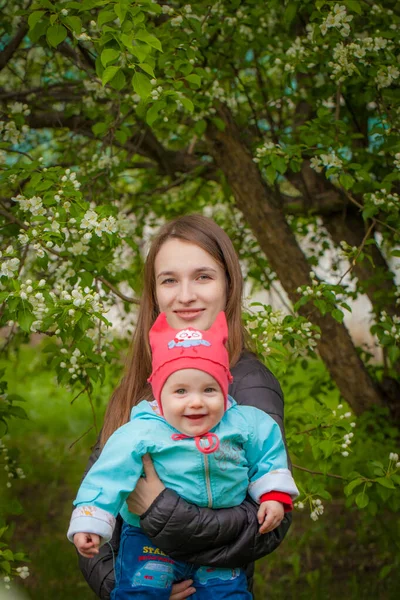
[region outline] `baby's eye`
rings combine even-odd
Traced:
[[[182,395],[186,393],[186,389],[184,388],[179,388],[174,392],[177,394]]]
[[[214,393],[218,390],[214,387],[210,387],[212,386],[205,388],[205,393]]]

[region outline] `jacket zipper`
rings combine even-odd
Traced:
[[[206,486],[208,501],[208,507],[212,509],[212,496],[210,479],[210,475],[209,460],[207,455],[204,455],[205,478],[206,482]]]

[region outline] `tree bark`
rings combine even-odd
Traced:
[[[335,244],[339,246],[342,240],[346,241],[350,246],[361,246],[366,232],[365,223],[359,211],[345,200],[338,190],[323,177],[310,168],[308,162],[304,162],[300,173],[290,174],[289,178],[292,184],[301,192],[305,208],[322,217],[325,226]],[[378,246],[372,245],[364,247],[364,254],[370,256],[373,264],[367,259],[357,262],[352,269],[359,281],[361,290],[367,295],[374,307],[378,306],[380,310],[384,310],[391,316],[400,313],[395,302],[395,296],[396,286],[394,276]]]
[[[27,33],[29,29],[27,22],[23,21],[14,37],[4,49],[0,53],[0,71],[6,66],[11,59],[15,52],[18,48],[21,42]]]
[[[293,304],[300,298],[296,290],[300,285],[311,285],[309,265],[285,219],[283,210],[278,200],[263,181],[258,168],[253,161],[250,153],[240,139],[239,133],[227,109],[221,109],[220,114],[225,123],[225,130],[221,131],[211,124],[208,128],[207,135],[211,153],[229,183],[238,208],[242,211],[254,234]],[[358,355],[347,330],[344,325],[338,323],[330,315],[324,316],[309,302],[299,312],[320,327],[322,335],[318,345],[319,352],[341,393],[356,414],[360,414],[365,410],[375,405],[383,405],[383,399]]]
[[[355,263],[353,271],[359,281],[360,288],[369,298],[374,308],[378,306],[379,310],[385,310],[390,316],[399,315],[400,311],[396,304],[396,299],[395,295],[396,287],[393,274],[379,248],[375,244],[364,247],[363,252],[371,257],[373,264],[367,259]],[[365,224],[360,214],[349,207],[345,214],[338,213],[327,216],[323,219],[324,224],[335,244],[339,245],[342,240],[346,241],[349,245],[359,247],[365,235]]]

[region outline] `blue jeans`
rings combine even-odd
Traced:
[[[193,586],[197,591],[189,598],[199,600],[220,600],[224,599],[239,600],[251,600],[252,596],[247,589],[247,580],[243,569],[225,569],[194,565],[187,563],[173,560],[156,547],[140,528],[134,527],[124,523],[122,530],[119,550],[115,570],[116,585],[111,595],[111,600],[149,599],[168,600],[173,584],[186,579],[193,579]]]

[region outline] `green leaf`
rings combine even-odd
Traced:
[[[107,48],[109,49],[104,49],[101,54],[101,63],[102,63],[104,67],[106,67],[108,63],[112,62],[119,58],[120,54],[120,51],[115,49]]]
[[[207,124],[205,120],[203,119],[201,120],[196,122],[194,128],[195,133],[200,137],[201,136],[202,136],[205,131],[207,127]]]
[[[67,30],[62,24],[56,24],[51,26],[47,29],[46,38],[48,42],[51,46],[56,47],[62,42],[63,42],[67,35]]]
[[[135,38],[145,43],[159,51],[162,52],[162,46],[159,40],[153,35],[144,30],[145,29],[138,31],[135,36]]]
[[[186,81],[195,85],[198,87],[201,85],[201,79],[199,75],[195,74],[191,73],[193,74],[190,74],[185,77]]]
[[[107,131],[108,127],[108,124],[104,122],[99,122],[92,126],[92,132],[96,135],[100,135],[106,131]]]
[[[283,22],[288,26],[291,24],[297,13],[298,9],[299,8],[297,3],[295,2],[289,2],[289,3],[285,9],[283,15]]]
[[[153,77],[155,77],[154,71],[152,66],[150,64],[146,63],[139,63],[138,66],[139,67],[144,71]]]
[[[355,12],[360,15],[362,14],[362,8],[360,2],[357,0],[345,0],[345,4],[351,11]]]
[[[152,89],[152,86],[148,77],[142,73],[136,71],[132,78],[132,85],[135,92],[143,99],[148,98]]]
[[[30,332],[30,329],[32,324],[36,319],[32,312],[31,311],[27,309],[21,308],[18,312],[17,317],[17,321],[22,330],[26,332]]]
[[[337,322],[341,323],[343,322],[344,314],[342,311],[336,308],[331,312],[332,316]]]
[[[28,22],[30,29],[34,29],[33,28],[40,20],[45,13],[45,11],[35,11],[31,13],[28,19]]]
[[[319,309],[323,316],[324,315],[325,315],[327,311],[327,305],[325,301],[320,299],[315,299],[313,302],[314,305]]]
[[[362,509],[363,508],[364,508],[368,505],[369,499],[368,495],[364,492],[360,492],[356,497],[355,500],[358,507]]]
[[[165,108],[166,104],[165,100],[159,100],[154,103],[149,109],[146,114],[146,121],[149,126],[152,126],[153,124],[156,120],[160,111],[164,108]]]
[[[393,564],[389,565],[385,565],[380,569],[378,577],[379,580],[382,580],[386,578],[392,570],[394,566]]]
[[[368,205],[362,212],[362,216],[364,220],[370,218],[376,214],[380,210],[374,205]]]
[[[194,106],[193,102],[189,99],[183,96],[181,98],[180,96],[180,101],[184,107],[184,108],[190,112],[193,112],[194,110]]]
[[[28,420],[28,417],[25,411],[22,407],[18,406],[10,406],[8,410],[8,414],[13,416],[24,420]]]
[[[128,2],[125,0],[121,0],[114,6],[114,10],[122,25],[123,21],[124,22],[128,7]]]
[[[319,445],[320,449],[323,451],[325,459],[332,455],[333,450],[335,445],[333,441],[327,440],[323,440]]]
[[[351,188],[354,184],[355,183],[355,179],[350,175],[346,173],[342,173],[339,177],[339,181],[342,186],[347,190]]]
[[[97,22],[97,26],[101,28],[105,23],[116,20],[116,15],[114,11],[101,10],[98,16]]]
[[[82,25],[81,19],[79,17],[75,16],[67,16],[67,17],[63,19],[66,24],[70,26],[70,27],[74,33],[79,34],[81,33]]]
[[[126,82],[126,78],[124,73],[121,69],[119,71],[110,82],[110,85],[113,89],[120,90],[125,86]]]
[[[212,120],[212,123],[216,126],[218,130],[223,131],[224,131],[226,126],[224,121],[218,117],[214,117]]]
[[[375,480],[376,482],[377,483],[386,488],[393,489],[397,488],[396,487],[392,480],[386,477],[380,477]]]
[[[105,69],[105,70],[102,76],[102,83],[104,87],[109,81],[111,81],[118,71],[119,71],[120,67],[118,66],[110,66]]]
[[[363,479],[359,478],[357,478],[350,482],[344,489],[345,495],[348,496],[352,493],[354,489],[363,483]]]
[[[277,173],[275,169],[272,165],[270,165],[265,169],[265,173],[268,181],[271,185],[274,183],[276,176]]]

